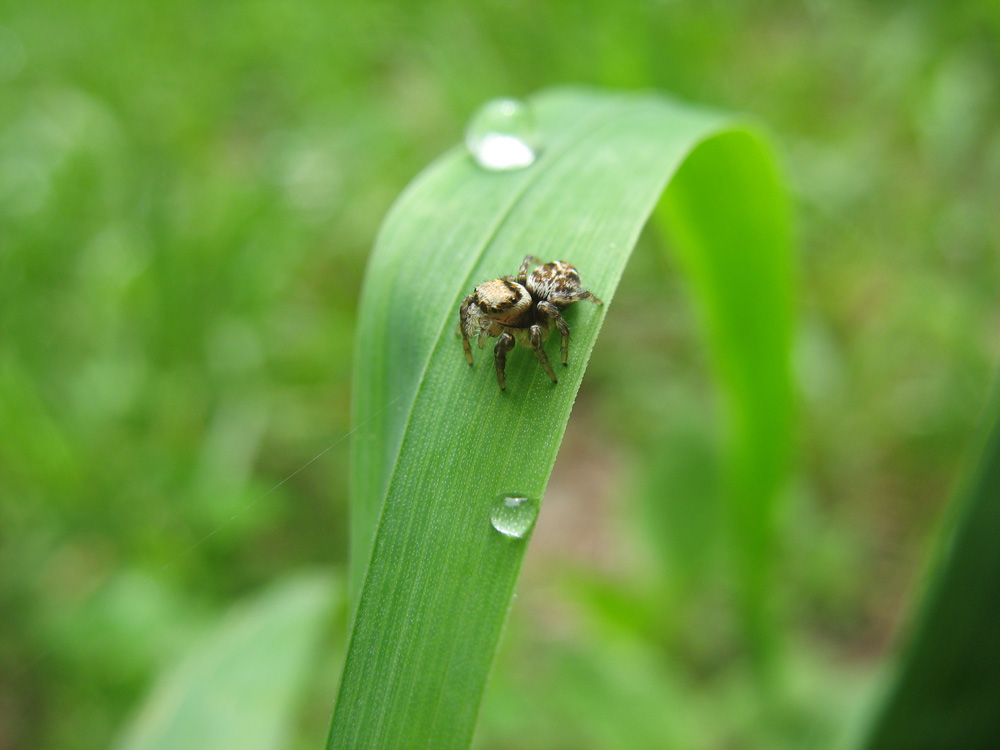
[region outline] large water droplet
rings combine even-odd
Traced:
[[[523,496],[503,496],[498,497],[491,509],[491,523],[496,530],[508,536],[516,538],[523,538],[528,535],[533,527],[538,514],[539,506],[538,500]]]
[[[480,166],[491,171],[504,171],[524,168],[532,164],[537,156],[537,137],[534,118],[529,107],[522,102],[512,99],[495,99],[484,104],[471,118],[466,130],[466,146]]]

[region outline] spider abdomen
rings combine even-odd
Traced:
[[[538,267],[532,273],[527,279],[526,286],[533,297],[550,301],[561,306],[568,304],[575,300],[566,299],[582,289],[580,276],[576,269],[570,264],[563,261],[555,261]]]

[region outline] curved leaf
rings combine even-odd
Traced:
[[[540,95],[532,101],[544,148],[533,167],[498,174],[482,170],[459,148],[443,156],[416,179],[394,206],[377,240],[362,296],[357,347],[351,577],[355,611],[351,639],[330,735],[329,747],[466,746],[471,738],[479,702],[525,552],[526,540],[506,537],[491,528],[490,509],[496,497],[515,492],[541,499],[593,344],[637,237],[662,197],[665,227],[675,239],[701,298],[732,420],[731,485],[736,520],[752,529],[739,554],[747,603],[766,578],[769,519],[787,453],[791,401],[788,368],[791,302],[786,205],[771,155],[754,130],[721,113],[681,104],[662,96],[559,90]],[[572,331],[569,365],[554,386],[528,351],[517,349],[509,358],[507,392],[498,391],[490,349],[477,350],[474,369],[467,366],[455,331],[459,301],[479,282],[513,272],[527,253],[572,262],[606,306],[574,305],[566,316]]]
[[[223,620],[163,676],[125,732],[119,746],[123,750],[178,750],[184,748],[241,748],[245,750],[277,748],[289,743],[297,697],[301,694],[325,624],[329,623],[335,599],[342,601],[342,592],[334,589],[335,581],[330,575],[301,575],[282,581],[249,602],[234,608]]]

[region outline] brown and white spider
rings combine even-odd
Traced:
[[[516,276],[507,276],[480,284],[461,304],[459,328],[467,361],[472,366],[473,360],[469,339],[476,338],[481,349],[487,337],[499,337],[494,350],[496,371],[500,390],[506,390],[505,370],[507,353],[513,349],[517,341],[532,350],[552,381],[559,382],[542,345],[554,326],[561,335],[562,365],[567,365],[569,338],[569,329],[559,310],[577,301],[588,299],[599,305],[604,304],[597,296],[582,288],[580,275],[571,264],[561,261],[538,265],[529,276],[528,268],[539,261],[529,254],[524,259]]]

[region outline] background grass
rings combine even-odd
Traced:
[[[237,600],[308,564],[342,565],[346,559],[346,443],[341,443],[261,500],[260,496],[347,432],[354,313],[364,262],[385,210],[414,173],[460,138],[465,119],[484,99],[568,82],[668,90],[681,97],[756,114],[776,130],[796,192],[802,288],[797,360],[801,432],[779,563],[782,629],[795,646],[787,710],[764,712],[755,701],[733,626],[731,584],[720,571],[712,468],[718,460],[715,408],[697,319],[674,269],[652,252],[636,252],[594,353],[534,537],[476,740],[483,747],[615,747],[623,718],[653,747],[662,730],[712,746],[793,746],[829,738],[888,648],[983,404],[1000,347],[997,246],[1000,181],[1000,13],[993,3],[582,3],[336,3],[63,3],[3,3],[0,19],[0,747],[105,747],[162,671]],[[315,747],[325,731],[338,668],[335,652],[317,674],[299,729],[298,747]]]

